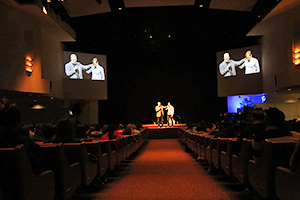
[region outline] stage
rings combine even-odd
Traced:
[[[148,128],[144,131],[147,131],[149,134],[148,139],[161,139],[176,138],[178,137],[177,133],[179,128],[183,128],[186,127],[186,124],[176,124],[172,127],[167,127],[167,124],[163,124],[165,125],[161,128],[159,128],[157,124],[145,124],[141,126],[144,128]]]
[[[146,124],[142,125],[143,128],[154,129],[158,129],[158,124]],[[174,124],[174,126],[172,127],[167,127],[167,124],[163,124],[163,128],[172,128],[170,129],[175,128],[185,127],[187,125],[185,124]]]

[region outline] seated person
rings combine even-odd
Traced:
[[[294,136],[288,131],[288,127],[286,123],[284,122],[285,118],[285,114],[281,111],[275,107],[271,108],[271,106],[269,109],[265,111],[266,115],[265,122],[266,126],[265,130],[256,134],[255,135],[253,139],[252,146],[254,150],[253,154],[254,154],[255,157],[260,157],[262,148],[263,148],[264,140],[270,138],[275,138],[287,136]]]
[[[196,133],[197,132],[194,128],[192,123],[190,122],[188,122],[187,125],[187,129],[186,130],[187,132],[191,132]]]
[[[73,143],[80,142],[80,140],[79,139],[75,137],[74,131],[74,127],[72,122],[67,118],[63,119],[60,119],[56,125],[56,135],[53,141],[55,143]]]
[[[118,141],[122,140],[121,139],[120,133],[119,135],[116,131],[115,133],[115,129],[113,124],[109,124],[107,127],[107,129],[103,129],[107,132],[101,137],[101,140],[103,140],[116,139]]]
[[[79,124],[76,126],[76,130],[75,132],[76,138],[80,139],[82,141],[90,142],[92,141],[87,134],[86,129],[85,131],[85,126]]]
[[[115,132],[119,134],[123,134],[124,130],[124,125],[123,124],[119,124],[117,130]]]
[[[125,127],[123,134],[124,135],[132,135],[132,129],[129,127]]]
[[[46,170],[43,163],[43,157],[42,148],[31,139],[27,136],[21,136],[20,133],[19,125],[21,117],[21,113],[17,106],[13,104],[9,104],[8,100],[3,101],[3,98],[0,102],[0,148],[15,148],[19,144],[23,144],[26,150],[33,172],[37,175]],[[13,190],[11,188],[17,187],[16,178],[12,178],[16,176],[16,171],[11,165],[12,159],[3,159],[0,163],[0,187],[3,191],[4,199],[17,199],[17,193]]]
[[[43,143],[49,143],[53,141],[54,137],[55,128],[52,126],[48,125],[44,125],[41,127],[41,131],[44,137]]]
[[[241,133],[238,137],[237,141],[235,145],[235,154],[239,154],[241,149],[242,142],[244,138],[249,139],[253,139],[256,133],[264,131],[265,129],[264,123],[265,115],[262,109],[260,108],[256,109],[255,108],[254,114],[253,112],[252,117],[253,121],[251,125],[246,127]]]

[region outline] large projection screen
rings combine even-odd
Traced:
[[[262,94],[262,70],[263,64],[261,61],[261,50],[260,46],[251,46],[249,47],[235,49],[219,52],[217,52],[217,67],[218,95],[220,97],[224,97],[237,95],[256,94]],[[224,54],[228,52],[231,60],[224,62]],[[247,54],[248,59],[245,58]],[[250,50],[251,54],[248,54]]]
[[[106,55],[94,54],[82,53],[78,52],[64,51],[63,54],[63,61],[62,65],[63,75],[64,98],[69,99],[84,99],[91,100],[89,99],[100,100],[107,100],[107,62]]]

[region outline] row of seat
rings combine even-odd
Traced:
[[[138,150],[146,141],[148,134],[146,131],[142,131],[140,137],[130,136],[122,136],[121,141],[112,140],[102,141],[96,138],[92,142],[70,143],[57,144],[47,143],[39,143],[43,151],[45,159],[45,164],[49,170],[45,171],[38,175],[34,174],[25,148],[22,144],[14,148],[0,148],[0,157],[1,167],[5,166],[9,169],[9,174],[1,173],[2,188],[2,198],[0,192],[0,200],[16,199],[33,200],[38,200],[69,199],[75,192],[79,188],[83,188],[90,185],[93,181],[102,179],[108,173],[112,172],[127,158]]]
[[[268,139],[265,140],[263,146],[261,158],[254,158],[252,155],[252,140],[243,139],[240,153],[236,154],[234,152],[235,145],[237,141],[237,138],[215,138],[211,135],[202,132],[194,133],[179,129],[178,134],[179,138],[188,150],[196,154],[201,159],[209,163],[210,167],[218,170],[229,176],[234,176],[239,182],[247,187],[253,188],[261,197],[273,199],[278,198],[282,200],[290,200],[299,198],[300,194],[299,186],[300,180],[300,168],[295,172],[291,172],[288,167],[290,158],[295,148],[298,138],[291,137],[287,137]]]

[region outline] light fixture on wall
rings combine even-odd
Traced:
[[[293,62],[295,66],[300,66],[300,49],[294,49],[293,54]]]
[[[300,66],[300,26],[299,28],[300,24],[300,22],[299,24],[298,22],[293,24],[293,41],[292,46],[293,58],[293,62],[294,66]]]
[[[49,14],[48,13],[48,8],[47,3],[43,1],[42,6],[42,10],[45,15]]]
[[[33,71],[33,61],[32,56],[26,56],[25,59],[25,71],[27,76],[31,76],[31,75]]]

